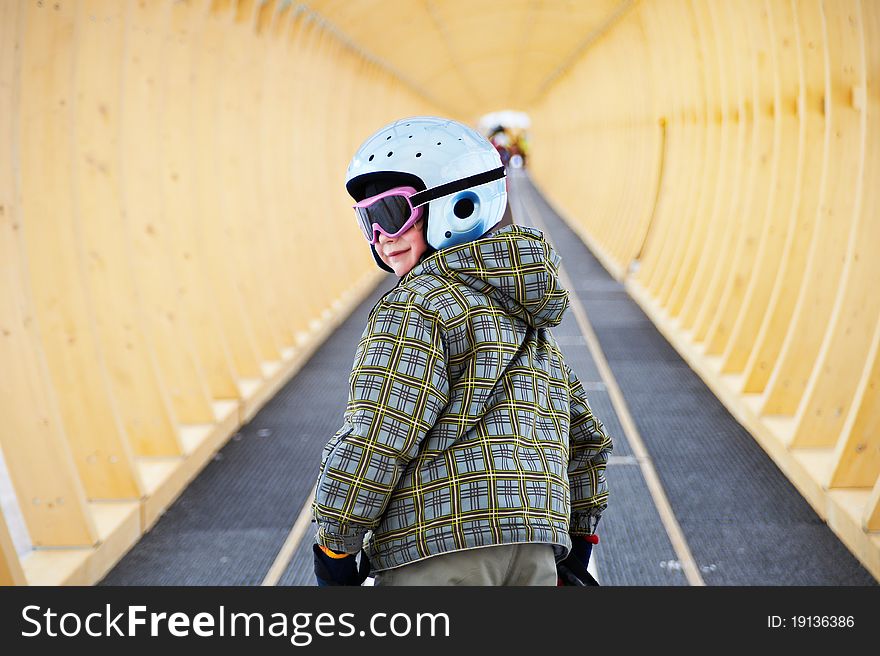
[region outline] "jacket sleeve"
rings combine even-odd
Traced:
[[[325,446],[313,504],[314,517],[318,525],[317,542],[337,552],[355,553],[360,551],[365,533],[378,525],[406,465],[417,455],[422,440],[435,423],[448,400],[448,375],[441,321],[424,299],[406,290],[395,290],[382,299],[372,311],[357,350],[349,381],[350,388],[343,426]]]
[[[607,505],[608,490],[605,475],[606,465],[612,449],[612,440],[605,432],[603,424],[593,414],[582,385],[577,376],[566,366],[569,377],[571,419],[569,436],[570,448],[568,471],[571,494],[571,511],[570,531],[571,535],[591,535]]]

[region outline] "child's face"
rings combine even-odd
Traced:
[[[397,238],[390,238],[380,232],[375,248],[381,260],[394,271],[398,277],[403,277],[416,265],[427,248],[422,229],[424,219],[420,219],[408,230]]]

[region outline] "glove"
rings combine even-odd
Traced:
[[[317,544],[313,544],[314,568],[318,586],[361,586],[370,573],[371,566],[366,554],[362,551],[359,566],[356,561],[356,557],[352,554],[336,554],[325,547],[323,548]]]
[[[572,548],[567,557],[557,565],[557,586],[598,586],[599,584],[587,569],[593,545],[598,543],[598,536],[594,534],[587,536],[572,536]]]

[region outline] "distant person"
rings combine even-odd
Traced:
[[[437,117],[415,117],[391,122],[365,141],[350,162],[345,186],[355,201],[356,218],[378,266],[399,276],[398,284],[372,308],[355,354],[343,424],[324,448],[313,508],[318,528],[314,548],[315,572],[319,585],[360,585],[372,570],[378,585],[546,585],[591,583],[587,568],[598,522],[608,499],[605,468],[613,444],[589,406],[582,384],[568,366],[550,330],[561,321],[570,301],[557,276],[560,258],[538,229],[509,224],[505,171],[497,151],[484,137],[461,123]]]
[[[498,152],[503,166],[507,167],[511,156],[511,139],[503,127],[499,126],[494,128],[490,135],[489,140]]]

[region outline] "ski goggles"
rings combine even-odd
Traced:
[[[353,206],[360,227],[369,244],[376,244],[379,232],[390,238],[397,238],[411,228],[424,215],[423,206],[432,201],[451,194],[505,177],[505,167],[499,168],[463,178],[429,189],[418,191],[410,186],[400,186],[362,200]]]
[[[398,237],[410,229],[422,216],[424,212],[422,207],[414,207],[411,198],[418,192],[415,188],[408,186],[400,186],[363,200],[353,206],[357,216],[358,222],[365,237],[372,245],[378,241],[378,233],[380,232],[390,238]]]

